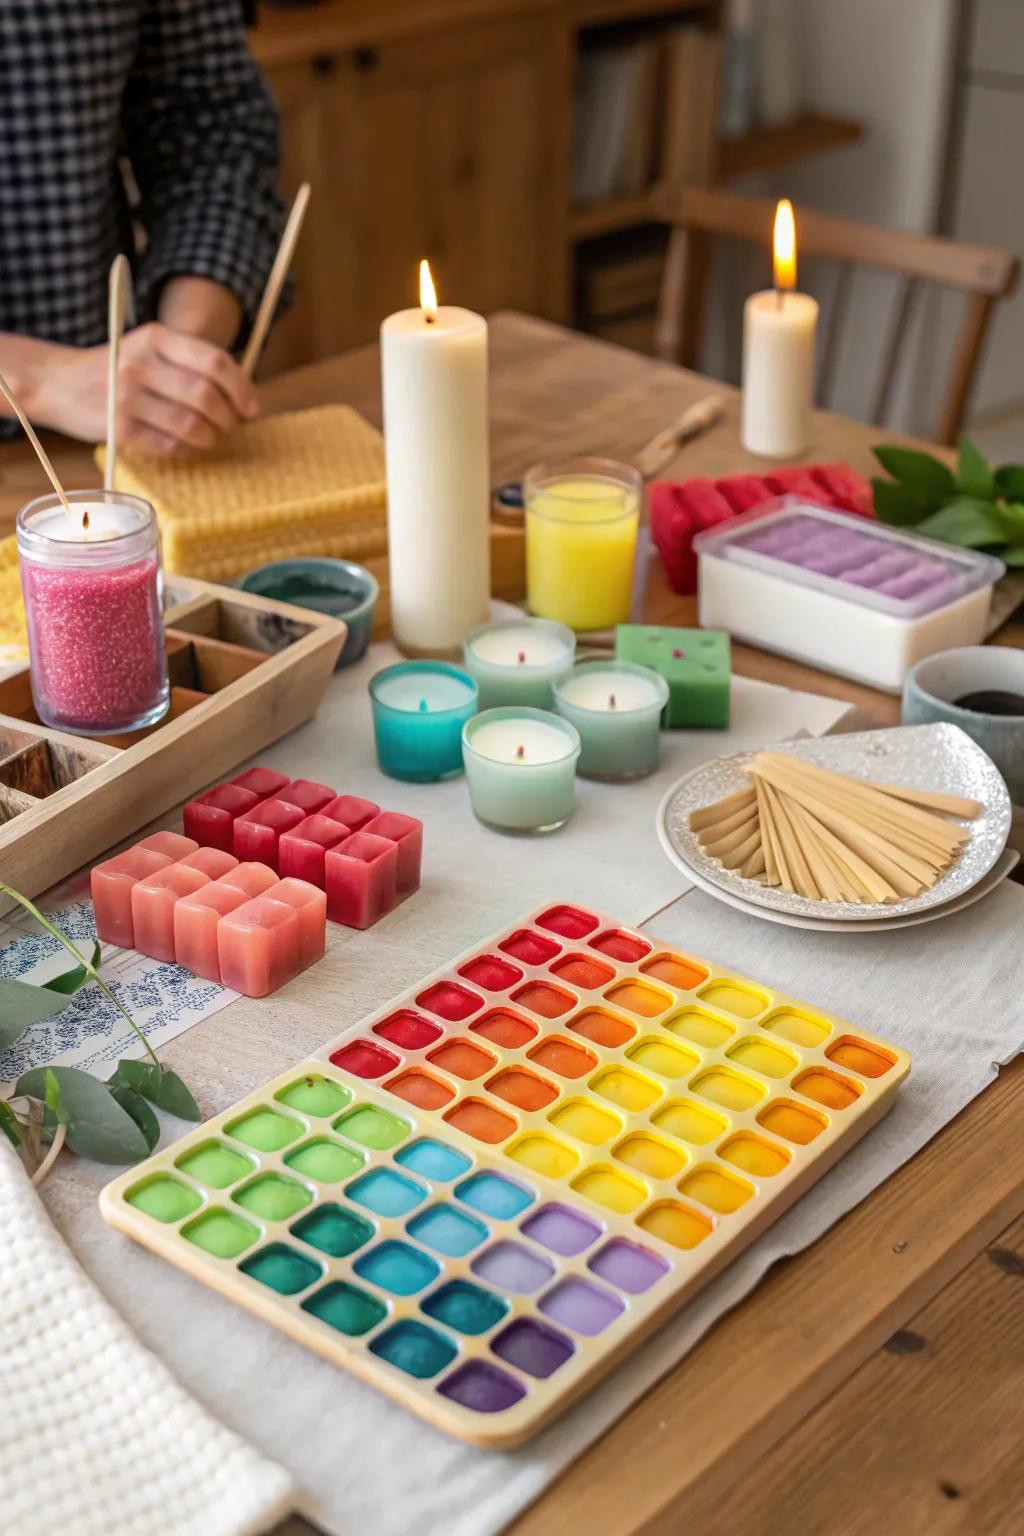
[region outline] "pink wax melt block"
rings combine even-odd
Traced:
[[[179,899],[174,908],[174,943],[177,962],[198,976],[217,982],[221,982],[217,932],[221,917],[235,910],[251,899],[244,891],[220,881],[212,881],[200,889]]]
[[[134,949],[158,960],[172,962],[176,959],[174,935],[174,909],[178,900],[197,891],[209,883],[209,878],[199,870],[188,868],[180,864],[171,864],[139,881],[132,890],[132,913],[134,932]]]
[[[264,767],[257,766],[232,779],[230,783],[253,793],[260,799],[267,799],[276,795],[289,781],[288,776]]]
[[[238,866],[239,860],[231,853],[215,847],[200,847],[193,853],[179,861],[183,866],[197,869],[208,876],[211,881],[216,880]]]
[[[173,861],[179,861],[197,850],[198,842],[194,838],[170,831],[160,831],[149,836],[135,845],[139,848],[156,852],[166,856]]]
[[[320,814],[312,814],[280,837],[278,852],[278,870],[282,879],[292,877],[309,882],[323,889],[325,885],[325,850],[336,846],[351,834],[351,829],[340,822]]]
[[[285,903],[297,911],[300,924],[300,961],[302,970],[324,956],[325,950],[327,896],[323,890],[305,880],[289,877],[282,880],[267,892],[268,899]]]
[[[347,826],[352,833],[363,830],[368,822],[380,813],[380,806],[375,803],[357,796],[343,794],[338,796],[322,808],[322,814]]]
[[[236,818],[252,809],[260,803],[259,797],[251,791],[234,784],[223,784],[216,787],[194,801],[186,803],[183,813],[184,831],[201,845],[221,849],[230,853],[233,849],[233,825]]]
[[[261,862],[276,871],[278,867],[278,846],[280,835],[290,830],[305,818],[300,808],[278,799],[265,800],[234,822],[234,853],[241,860]]]
[[[221,883],[230,885],[242,891],[248,899],[264,894],[271,887],[278,883],[278,877],[274,870],[259,862],[243,862],[219,878]]]
[[[285,785],[275,797],[298,807],[308,816],[320,810],[337,797],[335,791],[332,787],[317,782],[304,779],[296,779]]]
[[[102,942],[125,948],[134,948],[134,929],[132,917],[132,890],[139,881],[169,866],[173,861],[165,854],[135,846],[94,867],[91,873],[91,890],[97,936]]]
[[[276,990],[296,975],[301,968],[302,935],[299,913],[290,905],[265,895],[253,898],[221,918],[218,927],[218,953],[222,984],[249,996],[262,997]]]
[[[423,832],[423,823],[417,819],[399,812],[385,811],[366,823],[363,829],[366,833],[382,837],[396,844],[398,851],[397,876],[397,896],[401,898],[419,889],[421,875]]]
[[[367,928],[394,907],[397,897],[398,848],[395,843],[371,833],[357,832],[325,854],[327,913],[331,920],[359,929]]]

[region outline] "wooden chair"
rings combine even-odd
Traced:
[[[947,239],[876,227],[802,208],[797,211],[798,255],[824,257],[836,263],[837,277],[828,324],[821,344],[816,396],[823,405],[829,401],[840,336],[847,308],[852,274],[857,266],[899,275],[901,283],[875,395],[872,421],[884,423],[914,308],[927,283],[962,291],[966,297],[965,314],[957,341],[934,434],[938,442],[952,444],[958,437],[995,302],[1013,292],[1021,270],[1017,255],[999,248],[958,243]],[[706,289],[711,236],[721,236],[771,246],[775,201],[695,188],[673,191],[664,188],[657,198],[657,215],[672,227],[661,293],[656,340],[658,356],[694,367],[700,335],[701,301]]]

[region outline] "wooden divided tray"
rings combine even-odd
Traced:
[[[28,897],[37,895],[311,717],[319,706],[347,632],[344,623],[311,611],[196,580],[173,577],[165,617],[171,704],[165,719],[143,732],[103,739],[73,735],[41,725],[34,711],[27,668],[0,681],[0,877]]]

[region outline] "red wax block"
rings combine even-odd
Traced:
[[[523,973],[519,968],[493,955],[476,956],[459,968],[459,974],[485,990],[492,991],[505,991],[522,978]]]
[[[423,834],[423,822],[399,812],[385,811],[369,820],[362,830],[394,842],[398,848],[397,891],[400,898],[410,894],[419,888],[421,876]]]
[[[401,1048],[409,1050],[418,1050],[438,1039],[442,1032],[439,1026],[423,1018],[411,1010],[400,1010],[388,1018],[373,1026],[374,1032]]]
[[[301,968],[301,931],[299,914],[290,906],[263,895],[249,900],[221,918],[217,929],[219,965],[223,984],[247,996],[262,997],[276,990],[296,975]]]
[[[354,1041],[345,1045],[331,1055],[330,1059],[333,1064],[360,1077],[371,1079],[380,1077],[400,1064],[400,1058],[374,1042],[364,1041]]]
[[[782,468],[765,476],[765,483],[774,495],[797,495],[820,503],[821,497],[821,489],[807,468],[797,466]]]
[[[367,928],[394,907],[397,897],[397,874],[398,852],[396,844],[372,834],[358,831],[325,853],[327,912],[330,920],[360,929]]]
[[[276,795],[289,781],[288,776],[264,767],[257,766],[232,779],[230,783],[253,793],[260,799],[267,799]]]
[[[132,889],[142,879],[170,865],[172,861],[167,855],[135,846],[94,867],[91,873],[91,890],[97,936],[102,942],[125,948],[134,948],[134,930],[132,916]]]
[[[230,853],[233,848],[233,823],[238,816],[254,808],[260,802],[257,795],[235,784],[224,784],[216,787],[194,801],[186,803],[183,813],[184,831],[201,845],[218,848]]]
[[[817,499],[826,498],[831,505],[863,516],[874,517],[872,489],[868,481],[846,464],[817,464],[808,471],[819,488]]]
[[[266,865],[258,862],[244,862],[238,864],[219,879],[222,883],[230,885],[242,891],[247,898],[253,898],[263,894],[280,881],[278,875]]]
[[[156,852],[166,856],[173,861],[179,861],[195,851],[199,844],[191,837],[168,831],[159,831],[140,841],[136,846],[142,849]]]
[[[599,920],[596,916],[578,908],[562,905],[550,909],[536,919],[538,926],[574,940],[584,937],[599,926]]]
[[[304,779],[295,779],[286,784],[275,797],[298,807],[308,816],[320,810],[336,798],[336,791],[331,787],[317,782]]]
[[[353,833],[363,830],[368,822],[380,813],[380,805],[360,797],[351,795],[340,795],[322,807],[322,814],[345,825]]]
[[[325,888],[325,852],[351,835],[351,829],[321,813],[308,816],[289,831],[281,835],[278,846],[278,869],[282,878],[294,877]]]
[[[323,890],[308,882],[297,878],[285,878],[267,891],[268,899],[282,902],[293,908],[299,915],[301,944],[300,951],[301,968],[305,968],[323,957],[325,950],[326,912],[326,896]]]
[[[174,911],[177,901],[209,884],[209,878],[199,870],[187,868],[180,864],[171,864],[139,881],[132,890],[132,915],[134,931],[134,949],[158,960],[172,962],[176,959],[174,932]]]
[[[614,959],[628,963],[635,963],[649,953],[652,947],[649,942],[631,934],[618,930],[607,930],[588,942],[595,948]]]
[[[416,1003],[452,1023],[463,1020],[483,1007],[484,999],[474,992],[455,983],[442,981],[428,988],[416,998]]]
[[[658,481],[649,487],[648,502],[652,538],[658,550],[673,590],[679,593],[692,593],[697,591],[697,558],[692,549],[692,541],[696,534],[735,516],[732,508],[710,480],[697,478],[681,485]]]
[[[179,899],[174,908],[174,945],[178,963],[197,975],[215,982],[221,981],[218,947],[218,928],[221,917],[235,910],[250,899],[245,892],[220,881],[212,881],[200,889]]]
[[[216,880],[238,866],[238,860],[234,855],[219,848],[206,846],[198,848],[194,853],[179,861],[183,866],[197,869],[208,876],[211,881]]]
[[[738,474],[718,479],[716,483],[717,488],[731,507],[734,515],[745,512],[770,500],[773,494],[763,477],[752,474]]]
[[[278,845],[281,834],[290,830],[305,818],[301,809],[278,799],[265,800],[234,822],[234,853],[241,860],[261,862],[276,871],[278,867]]]
[[[559,953],[561,946],[530,930],[518,930],[500,943],[499,948],[527,965],[542,965]]]

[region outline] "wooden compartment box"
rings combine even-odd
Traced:
[[[27,669],[0,681],[0,878],[30,898],[40,894],[197,791],[312,717],[321,702],[346,634],[346,624],[317,613],[204,582],[174,577],[165,619],[171,706],[163,721],[143,732],[100,739],[70,734],[41,725],[34,710]],[[0,913],[11,905],[0,896]]]

